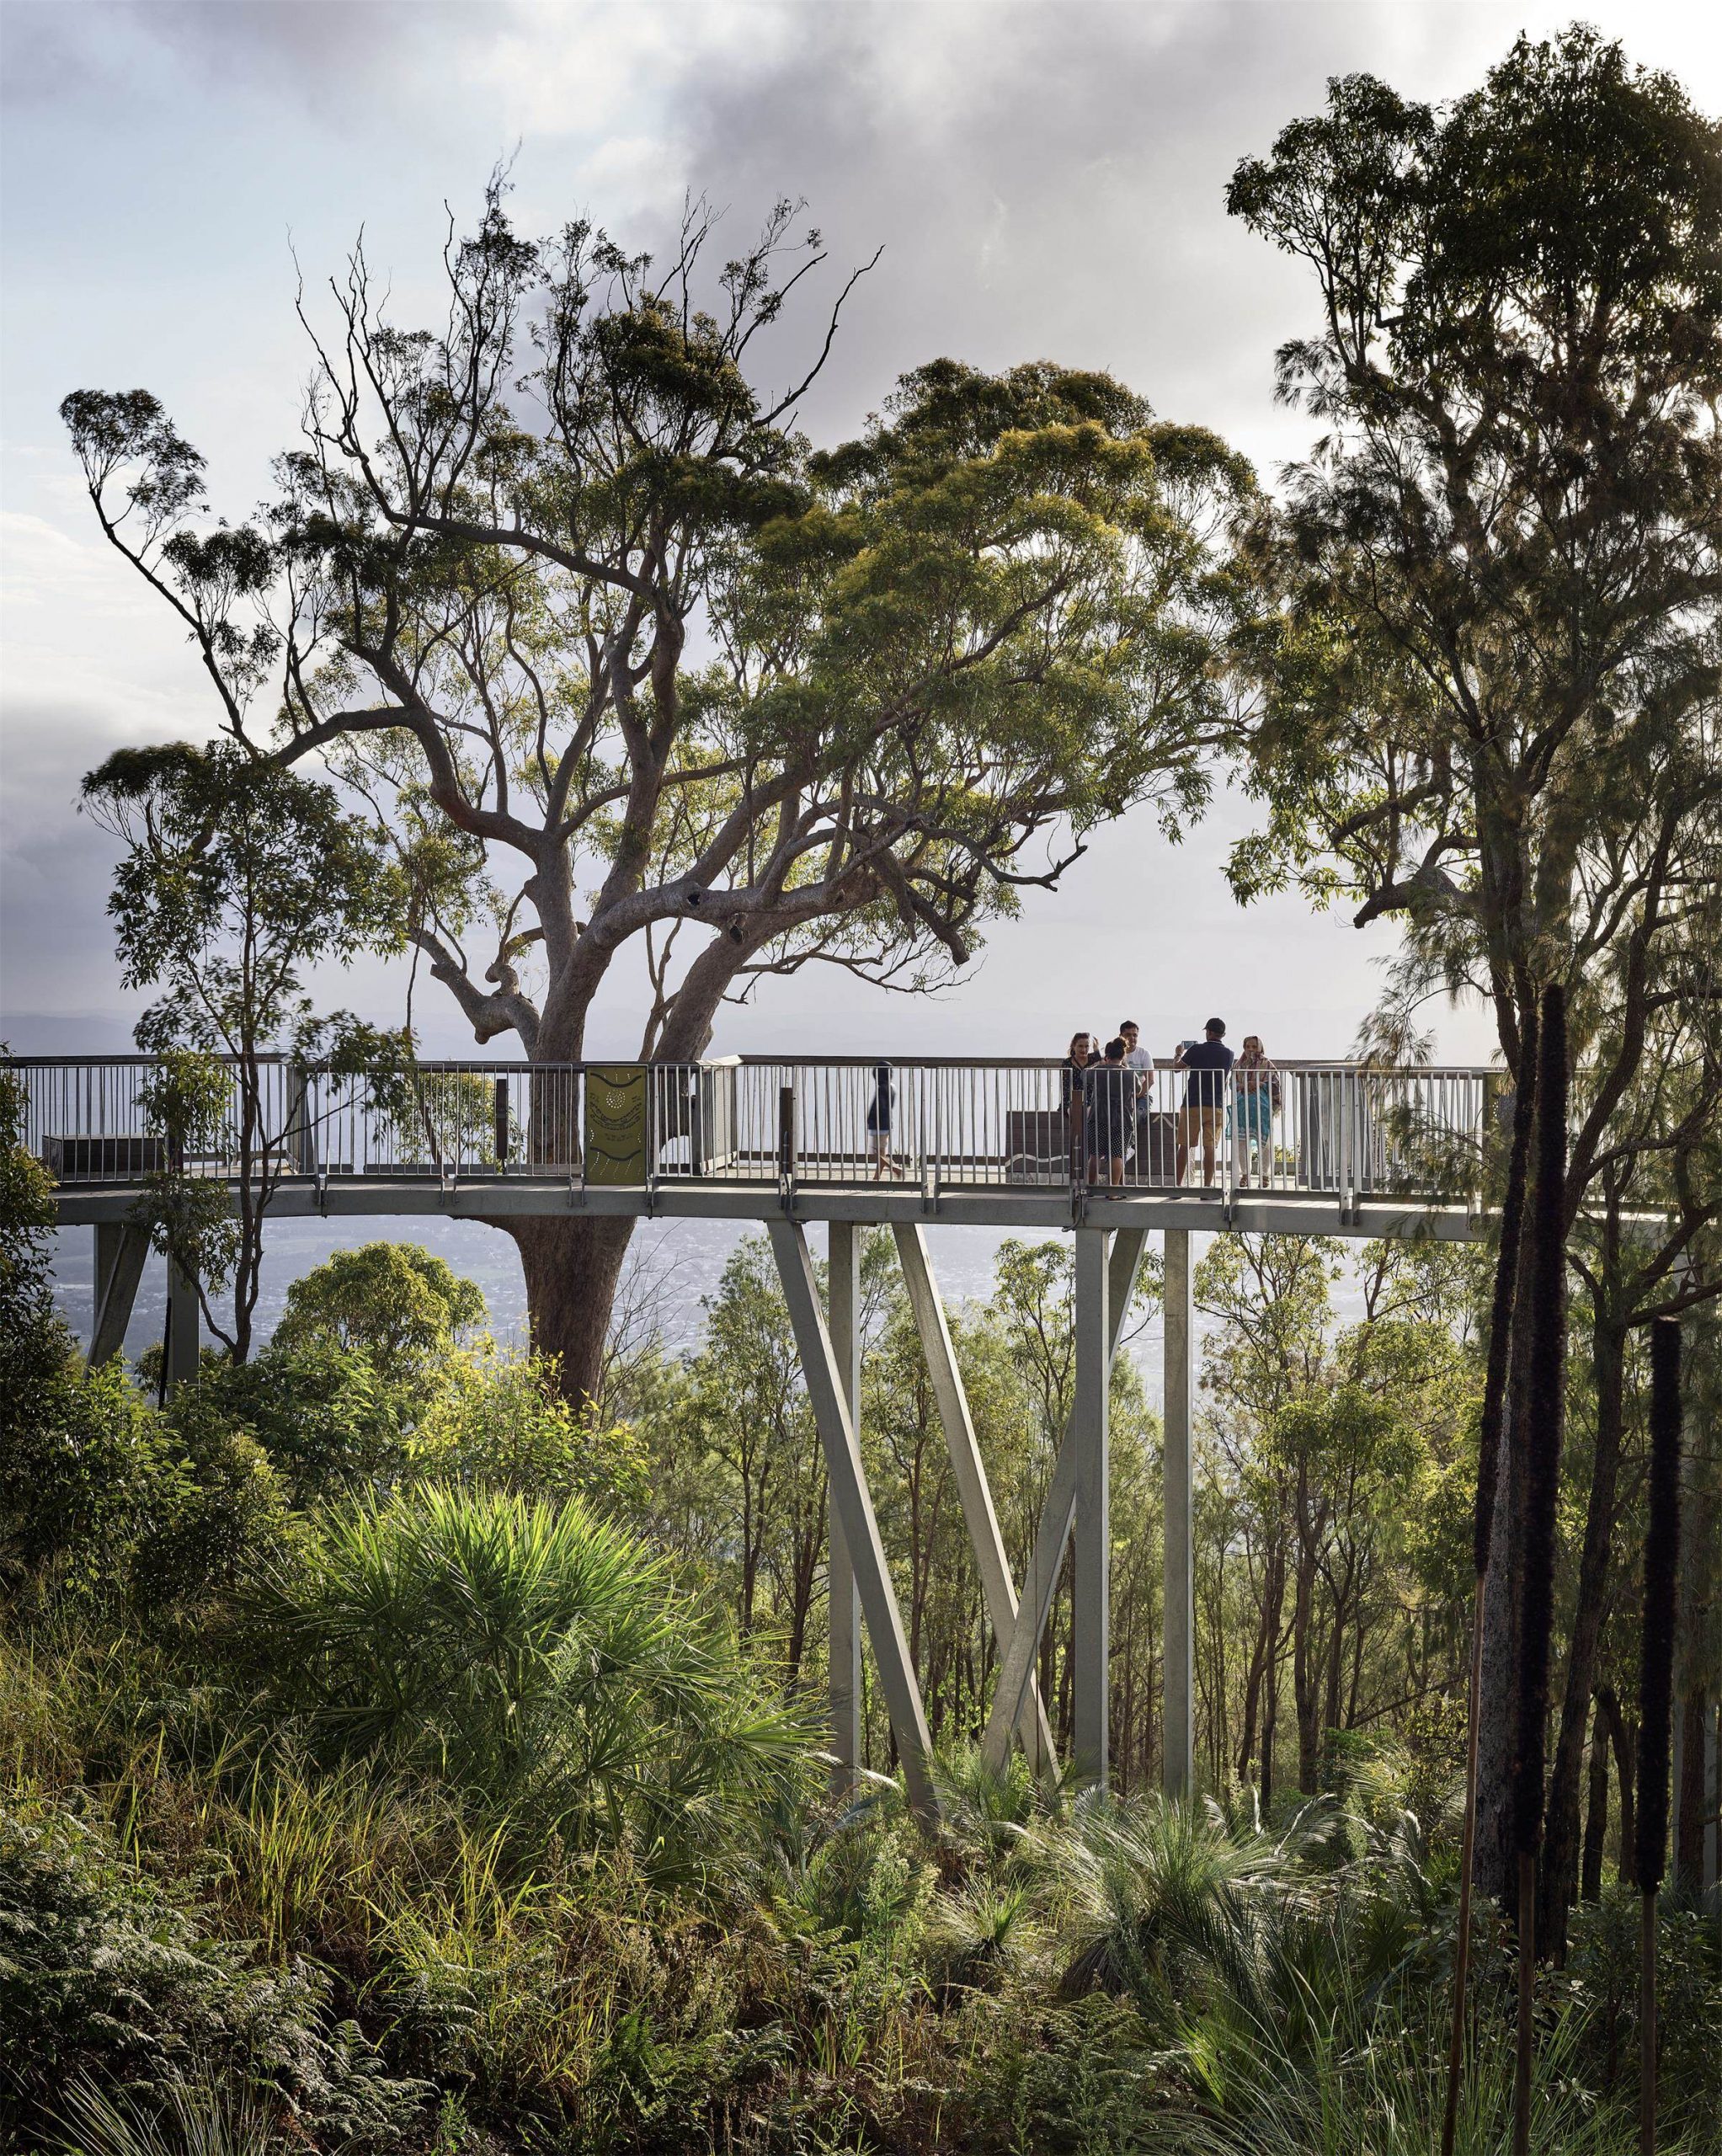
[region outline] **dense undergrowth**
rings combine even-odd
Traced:
[[[163,1411],[121,1370],[88,1371],[47,1305],[35,1189],[8,1189],[0,1317],[0,2149],[104,2156],[575,2156],[575,2152],[982,2152],[1277,2151],[1394,2156],[1431,2149],[1438,2120],[1457,1844],[1445,1748],[1357,1736],[1330,1751],[1324,1793],[1283,1798],[1264,1823],[1250,1796],[1185,1808],[990,1778],[960,1745],[941,1754],[941,1827],[927,1833],[882,1773],[840,1804],[827,1792],[809,1681],[639,1525],[642,1457],[632,1433],[568,1413],[530,1364],[406,1325],[429,1279],[400,1256],[376,1260],[395,1342],[387,1358],[309,1329],[242,1369],[213,1362]],[[1580,2156],[1636,2145],[1635,1899],[1613,1888],[1578,1911],[1565,1963],[1542,1978],[1534,2148]],[[1722,2146],[1722,1967],[1713,1929],[1677,1906],[1661,1924],[1663,2148]],[[1490,1916],[1477,1925],[1472,2057],[1458,2147],[1469,2156],[1504,2148],[1511,2086],[1511,1942]]]
[[[9,2036],[4,2110],[15,2147],[135,2148],[144,2121],[168,2116],[171,2147],[440,2150],[1423,2150],[1432,2144],[1452,1923],[1447,1824],[1431,1836],[1399,1805],[1401,1764],[1383,1756],[1341,1797],[1307,1805],[1272,1832],[1203,1808],[1037,1798],[1022,1777],[994,1784],[968,1756],[945,1763],[946,1828],[926,1840],[885,1786],[839,1810],[774,1742],[768,1774],[725,1790],[725,1762],[686,1801],[563,1813],[555,1779],[496,1792],[473,1780],[457,1701],[420,1716],[403,1750],[370,1727],[332,1746],[324,1719],[210,1675],[200,1652],[83,1624],[8,1641],[0,1668],[0,1744],[8,1792],[0,1841],[0,2009]],[[1613,1897],[1581,1913],[1566,1969],[1546,1988],[1537,2146],[1553,2153],[1632,2145],[1634,1908]],[[1712,2146],[1722,2017],[1716,1961],[1695,1918],[1674,1913],[1663,1927],[1665,2147]],[[1501,2147],[1510,2084],[1510,1964],[1505,1942],[1484,1926],[1463,2149]],[[187,2140],[179,2111],[219,2137]]]

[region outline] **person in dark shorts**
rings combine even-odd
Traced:
[[[1182,1186],[1192,1149],[1200,1142],[1205,1187],[1213,1183],[1216,1150],[1224,1126],[1227,1075],[1234,1064],[1234,1053],[1224,1045],[1224,1022],[1218,1018],[1209,1018],[1202,1043],[1181,1043],[1174,1058],[1174,1068],[1188,1072],[1184,1103],[1179,1116],[1176,1182]]]
[[[1126,1155],[1133,1139],[1134,1129],[1133,1075],[1125,1067],[1126,1043],[1121,1037],[1107,1043],[1103,1063],[1090,1072],[1088,1118],[1089,1182],[1099,1181],[1102,1168],[1110,1184],[1119,1187],[1123,1182]]]
[[[874,1095],[866,1113],[866,1127],[875,1161],[874,1181],[883,1180],[888,1173],[901,1176],[904,1171],[903,1166],[893,1159],[890,1150],[895,1103],[895,1089],[889,1065],[881,1063],[876,1066]]]

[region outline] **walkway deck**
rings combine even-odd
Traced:
[[[1047,1059],[752,1058],[682,1065],[419,1064],[385,1107],[360,1087],[273,1059],[266,1065],[253,1169],[271,1183],[271,1210],[282,1215],[426,1214],[478,1218],[536,1214],[904,1221],[1053,1229],[1081,1225],[1464,1236],[1478,1211],[1481,1143],[1497,1075],[1486,1070],[1288,1062],[1259,1090],[1229,1075],[1212,1104],[1213,1183],[1204,1186],[1201,1119],[1186,1105],[1190,1078],[1163,1061],[1149,1071],[1103,1074],[1077,1102],[1065,1068]],[[143,1107],[151,1059],[13,1059],[28,1097],[26,1143],[56,1174],[64,1225],[123,1219],[148,1176],[168,1166],[168,1146]],[[186,1172],[233,1182],[238,1174],[237,1109],[206,1151],[182,1161]]]

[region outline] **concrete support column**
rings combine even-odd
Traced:
[[[168,1271],[168,1317],[165,1348],[167,1389],[171,1391],[181,1383],[195,1380],[198,1373],[200,1313],[195,1282],[170,1258]]]
[[[1195,1794],[1192,1405],[1193,1386],[1193,1312],[1190,1230],[1167,1230],[1165,1236],[1163,1474],[1164,1548],[1163,1787],[1169,1796],[1186,1800]]]
[[[1084,1780],[1105,1785],[1109,1766],[1110,1565],[1109,1454],[1110,1326],[1108,1308],[1107,1238],[1104,1230],[1084,1228],[1075,1230],[1074,1389],[1071,1428],[1075,1450],[1075,1502],[1073,1524],[1072,1746],[1074,1769]]]
[[[852,1788],[861,1756],[861,1721],[862,1623],[860,1598],[834,1490],[828,1494],[828,1550],[830,1747],[836,1763],[832,1773],[833,1792],[841,1796]],[[833,1356],[852,1428],[859,1439],[861,1396],[859,1297],[859,1231],[855,1224],[832,1222],[829,1229],[828,1260],[829,1326]]]

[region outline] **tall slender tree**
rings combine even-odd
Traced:
[[[1536,1952],[1536,1859],[1543,1825],[1549,1662],[1553,1632],[1555,1545],[1565,1412],[1567,1089],[1568,1048],[1565,991],[1557,982],[1544,991],[1538,1022],[1535,1125],[1535,1173],[1530,1203],[1529,1262],[1526,1277],[1527,1324],[1526,1438],[1516,1626],[1518,1648],[1517,1724],[1511,1793],[1517,1883],[1518,2012],[1514,2124],[1515,2156],[1524,2156],[1529,2144]]]
[[[1247,648],[1263,692],[1245,743],[1267,827],[1234,855],[1234,879],[1244,895],[1290,883],[1405,928],[1408,1002],[1442,987],[1489,998],[1508,1070],[1526,1079],[1525,1028],[1543,984],[1560,979],[1575,997],[1573,1038],[1592,1054],[1569,1159],[1570,1220],[1610,1150],[1615,1111],[1645,1065],[1649,1023],[1667,991],[1666,955],[1685,942],[1704,887],[1693,874],[1722,801],[1715,747],[1722,536],[1722,132],[1669,76],[1633,67],[1619,47],[1580,27],[1542,44],[1522,38],[1479,88],[1437,113],[1362,75],[1333,82],[1325,112],[1289,125],[1266,157],[1240,165],[1228,197],[1232,211],[1312,269],[1321,299],[1320,328],[1279,354],[1281,393],[1309,407],[1325,434],[1260,536],[1261,571],[1281,595]],[[1480,1880],[1509,1897],[1514,1866],[1510,1769],[1517,1710],[1508,1585],[1519,1569],[1520,1380],[1510,1375],[1485,1616],[1477,1859]],[[1610,1022],[1591,1022],[1591,980],[1606,980]]]
[[[1474,1578],[1459,1901],[1453,1976],[1453,1993],[1442,2137],[1442,2156],[1453,2156],[1462,2076],[1474,1865],[1481,1668],[1490,1553],[1493,1531],[1513,1321],[1519,1282],[1519,1259],[1535,1112],[1537,1041],[1533,1019],[1526,1032],[1524,1071],[1514,1097],[1512,1136],[1493,1283],[1484,1396],[1479,1417],[1478,1466],[1472,1536]]]
[[[1640,1901],[1639,2029],[1640,2032],[1640,2148],[1643,2156],[1654,2156],[1656,2142],[1657,2045],[1656,2014],[1657,1898],[1665,1869],[1668,1828],[1672,1692],[1680,1534],[1681,1342],[1678,1325],[1664,1320],[1651,1327],[1651,1454],[1649,1524],[1645,1551],[1644,1603],[1640,1668],[1635,1865]]]

